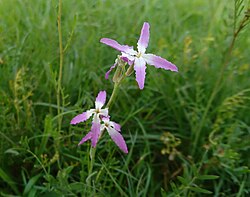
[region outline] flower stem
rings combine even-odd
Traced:
[[[93,167],[95,162],[95,158],[96,148],[95,148],[91,146],[90,151],[90,164],[88,172],[88,176],[87,180],[86,180],[89,192],[90,194],[91,192],[91,179],[93,178],[91,178],[93,170]]]
[[[119,90],[119,88],[121,84],[126,76],[124,73],[123,75],[119,81],[120,82],[115,82],[113,90],[110,98],[106,106],[108,108],[110,108],[116,97]]]
[[[119,83],[115,83],[111,96],[106,106],[108,109],[110,107],[112,103],[115,99],[117,95],[119,87]]]
[[[58,5],[58,14],[57,19],[58,27],[59,45],[60,56],[59,71],[58,79],[57,84],[57,104],[58,122],[58,134],[60,133],[61,129],[62,122],[61,109],[61,92],[62,86],[61,88],[62,78],[63,58],[63,53],[62,36],[61,24],[62,6],[62,0],[59,0]],[[60,146],[59,145],[59,143],[57,140],[56,142],[56,147]],[[56,137],[59,138],[59,136]]]

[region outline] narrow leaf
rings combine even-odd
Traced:
[[[198,187],[189,187],[189,189],[195,192],[207,194],[212,194],[212,192],[208,190]]]
[[[220,177],[216,175],[201,175],[197,177],[198,179],[203,180],[210,180],[217,179]]]
[[[23,195],[26,196],[27,196],[27,195],[31,190],[32,188],[40,177],[41,177],[41,174],[39,174],[35,176],[30,179],[25,187]]]
[[[188,185],[188,180],[187,180],[184,178],[180,176],[178,176],[177,179],[184,185]]]
[[[5,172],[1,167],[0,169],[0,178],[5,182],[8,184],[9,184],[9,185],[16,194],[19,194],[19,192],[16,185],[14,181],[12,181],[11,177],[7,174]]]

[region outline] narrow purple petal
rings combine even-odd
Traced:
[[[124,52],[129,54],[133,54],[133,55],[137,53],[132,49],[134,48],[127,45],[122,45],[117,42],[117,41],[107,38],[102,38],[100,41],[100,42],[109,46],[119,51]]]
[[[98,97],[97,95],[95,103],[96,108],[100,108],[98,109],[102,108],[105,103],[106,99],[106,91],[101,91],[98,93]]]
[[[144,54],[143,57],[145,59],[146,63],[154,66],[157,68],[162,68],[166,70],[170,70],[173,71],[178,72],[178,68],[173,64],[165,59],[160,57],[153,54]]]
[[[121,127],[120,124],[116,123],[117,122],[110,121],[110,125],[113,126],[113,127],[115,130],[120,132],[121,131]]]
[[[127,146],[123,137],[119,132],[112,128],[109,128],[107,129],[109,134],[111,138],[115,143],[123,152],[127,154],[128,152]]]
[[[85,112],[83,112],[83,113],[76,116],[71,120],[70,124],[77,124],[81,122],[83,122],[90,118],[90,116],[93,114],[91,112],[87,111]]]
[[[96,145],[100,135],[100,127],[101,127],[100,123],[92,122],[91,133],[92,131],[92,144],[91,142],[92,146],[92,147],[96,147]]]
[[[145,53],[146,49],[148,46],[150,34],[149,31],[150,27],[149,23],[145,22],[144,21],[143,28],[142,26],[140,37],[137,44],[138,50],[140,52]]]
[[[106,79],[108,79],[110,73],[117,65],[117,64],[116,62],[113,66],[112,65],[107,73],[106,71],[105,78]]]
[[[136,76],[136,80],[138,84],[140,89],[143,89],[144,88],[144,84],[146,72],[146,63],[144,59],[142,58],[136,58],[134,64],[134,68]]]
[[[86,136],[82,138],[83,139],[79,142],[78,146],[82,144],[88,140],[92,138],[92,132],[90,131]]]

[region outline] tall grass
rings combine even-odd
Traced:
[[[203,196],[209,195],[218,196],[248,196],[250,192],[249,177],[249,151],[250,123],[249,110],[250,104],[249,81],[250,58],[249,53],[250,39],[248,34],[249,0],[214,0],[210,1],[190,0],[163,1],[159,0],[133,1],[71,1],[63,0],[61,14],[61,41],[64,61],[60,63],[60,55],[58,27],[58,1],[2,0],[0,4],[0,145],[0,196],[89,196],[89,190],[92,196]],[[148,51],[166,58],[178,66],[180,73],[173,73],[151,67],[147,68],[145,89],[140,91],[133,76],[125,80],[112,107],[112,115],[122,126],[122,132],[129,147],[129,155],[123,155],[106,134],[98,143],[95,162],[91,178],[88,173],[90,162],[89,153],[90,143],[77,147],[78,142],[89,130],[88,123],[70,127],[69,122],[73,116],[93,106],[93,101],[99,90],[106,90],[110,96],[113,88],[112,81],[104,79],[104,75],[116,58],[117,52],[103,45],[98,41],[103,37],[113,38],[122,43],[135,46],[144,20],[151,24],[151,33]],[[89,189],[86,183],[90,177],[94,182]]]

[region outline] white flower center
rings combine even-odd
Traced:
[[[136,56],[138,58],[140,58],[142,55],[141,51],[140,53],[139,51]]]

